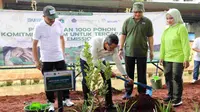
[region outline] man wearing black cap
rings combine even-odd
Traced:
[[[145,84],[147,83],[146,78],[146,67],[147,57],[148,45],[150,51],[149,54],[150,62],[153,58],[153,28],[151,20],[143,16],[144,8],[144,7],[143,3],[139,2],[137,2],[133,4],[133,10],[132,8],[133,14],[133,16],[126,19],[123,25],[122,30],[122,34],[120,38],[120,49],[118,55],[122,58],[123,51],[125,48],[125,61],[126,71],[128,75],[131,79],[134,79],[134,76],[135,62],[137,62],[137,66],[138,82]],[[126,92],[124,96],[123,95],[123,99],[130,98],[132,93],[133,87],[133,85],[128,85],[129,87],[129,89],[126,88]],[[145,93],[146,91],[146,89],[139,86],[138,88],[138,92],[141,93]]]
[[[55,70],[66,70],[66,65],[64,60],[65,46],[65,42],[63,34],[64,30],[64,29],[61,22],[57,20],[55,20],[58,16],[54,7],[52,6],[45,6],[43,10],[43,18],[45,19],[35,26],[33,38],[33,55],[36,67],[40,70],[42,71],[42,73]],[[46,91],[46,96],[50,105],[49,111],[52,112],[54,111],[54,103],[55,101],[54,92],[48,91]],[[70,106],[74,105],[74,104],[69,98],[69,90],[65,90],[64,92],[63,90],[63,105]],[[38,53],[39,55],[37,46],[39,41],[40,51],[40,59],[42,62],[42,67],[39,60]]]

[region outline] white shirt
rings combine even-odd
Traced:
[[[55,20],[55,22],[51,25],[53,26],[48,25],[45,21],[41,21],[40,23],[35,26],[33,37],[34,40],[38,40],[39,41],[40,51],[40,58],[42,62],[54,62],[64,60],[64,58],[61,46],[60,36],[63,36],[64,29],[61,22],[57,20]]]
[[[195,48],[200,50],[200,38],[199,37],[195,39],[193,43],[192,48]],[[200,61],[200,52],[196,52],[195,50],[194,56],[194,60],[199,61]]]
[[[118,49],[116,48],[112,51],[105,50],[104,47],[104,42],[105,38],[101,37],[96,37],[92,38],[89,42],[90,47],[91,45],[90,52],[93,58],[93,61],[94,65],[98,65],[98,61],[99,59],[101,60],[105,60],[104,58],[108,56],[112,56],[113,60],[115,63],[119,71],[120,71],[122,75],[126,75],[127,73],[125,71],[125,69],[124,69],[118,56]],[[80,54],[80,58],[85,61],[86,61],[88,60],[84,57],[83,50],[82,50]],[[102,68],[103,66],[102,70],[106,69],[105,68],[105,65],[102,64]]]
[[[200,49],[200,38],[199,37],[195,39],[194,40],[194,41],[192,45],[192,48],[199,49]],[[195,50],[194,57],[195,62],[196,61],[200,61],[200,52],[196,52]]]

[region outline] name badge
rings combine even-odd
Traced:
[[[142,22],[142,24],[145,24],[145,22]]]

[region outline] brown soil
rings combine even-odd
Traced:
[[[1,96],[0,99],[0,112],[21,112],[25,111],[23,109],[25,105],[23,104],[26,102],[35,102],[46,103],[46,98],[44,93],[39,93],[41,94],[35,94],[20,96]],[[175,108],[175,111],[178,112],[194,112],[194,105],[196,102],[199,106],[200,104],[200,82],[199,80],[196,84],[184,83],[183,100],[183,105],[180,106]],[[81,91],[71,91],[70,94],[72,100],[75,104],[75,106],[68,108],[70,107],[64,107],[64,112],[73,112],[68,109],[72,108],[78,110],[80,110],[81,106],[83,102],[83,98],[82,93]],[[163,86],[163,89],[155,90],[153,92],[153,96],[151,96],[155,99],[163,99],[165,96],[166,98],[167,90],[165,86]],[[124,92],[124,91],[113,90],[113,99],[114,103],[121,104],[125,102],[126,101],[121,99],[121,98]],[[135,88],[133,92],[135,96],[136,94],[136,90]],[[57,102],[55,103],[56,107],[57,107]],[[143,103],[146,101],[145,99]]]

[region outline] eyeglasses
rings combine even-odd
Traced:
[[[175,18],[172,17],[166,18],[168,21],[170,19],[171,20]]]

